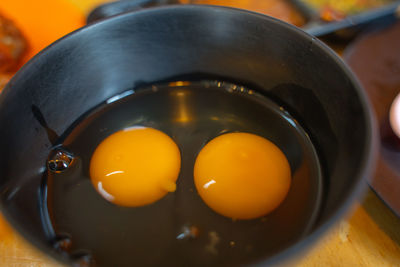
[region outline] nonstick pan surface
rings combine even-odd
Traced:
[[[26,238],[55,258],[70,262],[83,254],[79,250],[68,253],[53,248],[59,239],[49,226],[43,199],[46,194],[43,182],[47,172],[46,166],[47,158],[54,147],[64,142],[79,123],[90,117],[92,111],[116,96],[128,91],[173,81],[223,81],[253,90],[262,96],[254,101],[262,106],[269,101],[294,118],[311,142],[319,161],[322,177],[321,184],[315,183],[309,186],[318,189],[321,199],[316,196],[315,207],[303,229],[287,239],[284,246],[265,250],[252,260],[260,261],[285,258],[304,247],[322,233],[343,212],[363,188],[363,180],[371,171],[375,144],[373,121],[366,98],[348,69],[334,53],[317,40],[298,29],[266,16],[228,8],[200,6],[173,6],[134,12],[110,18],[84,28],[55,43],[32,60],[19,71],[0,96],[0,124],[8,129],[1,132],[0,188],[2,208],[7,218]],[[219,115],[225,121],[232,115],[241,115],[237,121],[245,123],[243,128],[227,125],[229,131],[255,131],[262,135],[271,133],[265,123],[262,108],[251,101],[247,95],[228,95],[221,103],[208,96],[207,90],[201,91],[200,96],[193,98],[193,107],[199,106],[198,110],[229,110],[225,116]],[[207,136],[200,135],[204,143],[222,128],[220,124],[218,130],[212,126]],[[193,136],[193,143],[198,149],[201,144],[189,127],[187,133]],[[241,263],[252,263],[242,250],[238,257],[243,257]],[[184,129],[175,136],[184,143]],[[236,233],[250,229],[240,224]],[[167,133],[173,135],[174,129],[162,126]],[[214,262],[218,264],[230,264],[222,258]],[[71,235],[72,244],[81,235]],[[257,115],[249,117],[246,111]],[[290,167],[297,166],[293,159]],[[120,244],[110,244],[111,249]],[[218,86],[214,92],[221,92]],[[243,98],[239,103],[236,97]],[[90,252],[91,248],[82,247]],[[207,104],[214,103],[208,109]]]

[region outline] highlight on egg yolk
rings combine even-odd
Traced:
[[[197,156],[194,168],[194,178],[196,188],[200,196],[207,205],[216,212],[224,216],[235,219],[253,219],[266,215],[278,207],[284,200],[289,190],[291,182],[291,173],[289,164],[283,152],[274,144],[265,138],[249,133],[229,133],[218,136],[205,145]]]
[[[100,143],[93,154],[90,163],[90,175],[92,183],[96,189],[104,198],[113,203],[118,205],[130,207],[136,207],[150,204],[162,198],[169,192],[174,192],[176,189],[176,181],[179,174],[181,161],[180,152],[177,146],[169,136],[158,130],[152,128],[138,127],[134,127],[119,131],[109,136]]]

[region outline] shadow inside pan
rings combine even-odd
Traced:
[[[47,183],[48,227],[53,238],[60,241],[56,246],[73,257],[89,256],[97,266],[121,266],[144,265],[177,266],[234,265],[251,262],[274,255],[295,242],[310,231],[318,215],[322,192],[322,176],[316,151],[308,136],[296,120],[286,110],[261,94],[238,85],[215,81],[177,82],[146,87],[128,91],[122,95],[111,99],[80,121],[60,143],[63,149],[74,155],[74,163],[63,173],[48,172],[44,178]],[[197,154],[206,143],[215,137],[226,132],[250,132],[264,137],[275,143],[285,154],[289,161],[292,173],[292,184],[287,198],[275,211],[261,218],[250,220],[233,220],[217,214],[204,204],[195,189],[193,178],[193,167]],[[159,129],[170,136],[180,147],[182,159],[181,171],[177,183],[177,190],[153,204],[137,208],[120,207],[108,202],[99,195],[91,184],[88,171],[91,155],[100,142],[115,131],[138,125]],[[186,229],[195,226],[200,234],[194,238],[182,236]]]

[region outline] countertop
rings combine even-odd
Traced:
[[[341,220],[324,235],[313,247],[291,264],[291,266],[390,266],[400,266],[400,218],[396,217],[391,211],[377,196],[373,191],[369,189],[364,198],[355,203],[351,210],[345,218]],[[19,234],[12,230],[0,215],[0,266],[16,266],[42,267],[59,266],[59,264],[50,259],[25,241]],[[93,6],[105,0],[68,0],[72,3],[82,12],[86,14]]]

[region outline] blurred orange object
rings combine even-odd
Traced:
[[[181,3],[186,4],[197,4],[218,5],[238,8],[245,9],[265,14],[279,19],[295,25],[297,26],[301,26],[305,24],[305,19],[296,9],[289,1],[279,0],[180,0]]]
[[[77,7],[67,0],[38,0],[34,1],[18,0],[1,0],[0,5],[0,12],[4,13],[7,17],[11,19],[23,33],[27,39],[30,47],[30,49],[26,59],[27,60],[39,52],[44,48],[56,40],[69,33],[79,28],[85,24],[85,17],[82,11]]]
[[[0,215],[0,243],[1,243],[8,240],[12,232],[11,228],[10,227],[1,214]]]
[[[24,57],[28,49],[27,42],[24,37],[20,30],[15,26],[13,22],[5,17],[0,13],[0,73],[12,72],[16,70]],[[1,76],[0,79],[1,82]]]
[[[118,0],[66,0],[68,1],[79,8],[85,15],[88,15],[93,9],[102,4],[112,2]]]

